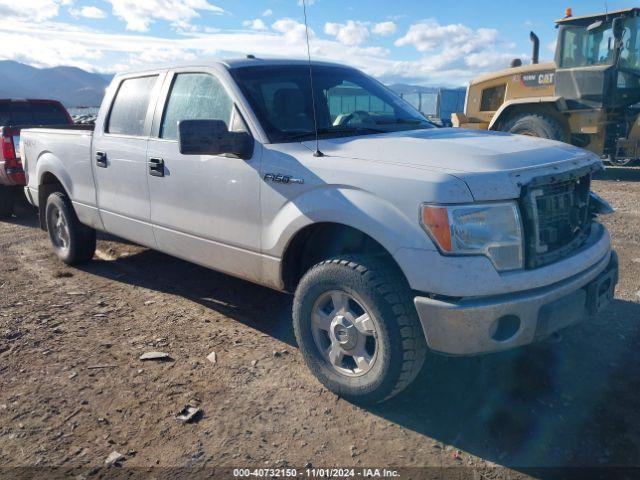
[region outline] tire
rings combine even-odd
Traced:
[[[323,385],[341,397],[358,404],[373,404],[382,402],[398,394],[413,381],[423,366],[427,350],[424,334],[418,318],[410,288],[401,272],[390,261],[372,256],[346,256],[324,261],[311,268],[303,277],[295,293],[293,309],[294,332],[301,352],[309,369]],[[343,359],[332,364],[329,354],[339,344]],[[348,301],[338,300],[346,308],[338,309],[333,295],[347,296]],[[356,322],[356,317],[371,319],[364,322]],[[372,360],[367,366],[366,357]],[[364,354],[361,347],[364,340]],[[333,355],[334,360],[341,355]],[[364,336],[361,330],[367,330]]]
[[[13,188],[1,185],[0,186],[0,219],[6,219],[11,217],[14,211],[15,201],[15,193]]]
[[[96,246],[96,231],[80,223],[69,199],[66,195],[60,192],[54,192],[47,198],[45,216],[47,228],[54,251],[58,258],[68,265],[75,265],[87,262],[93,258]]]
[[[528,113],[515,116],[506,122],[502,130],[510,133],[536,137],[565,142],[567,141],[565,133],[563,128],[559,121],[549,115]]]

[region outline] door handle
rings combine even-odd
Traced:
[[[97,151],[95,155],[96,163],[97,166],[103,168],[107,168],[108,166],[107,158],[107,154],[104,152]]]
[[[165,177],[164,166],[164,160],[160,158],[151,158],[148,160],[149,174],[158,177]]]

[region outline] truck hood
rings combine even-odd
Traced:
[[[326,155],[405,166],[409,168],[432,170],[447,173],[460,179],[467,184],[475,200],[479,201],[512,199],[520,196],[521,187],[537,177],[561,173],[592,165],[594,169],[602,168],[602,162],[598,156],[585,150],[559,142],[498,132],[446,128],[387,133],[383,134],[320,140],[320,150]],[[314,142],[304,142],[308,148],[315,149]]]

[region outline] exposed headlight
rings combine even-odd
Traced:
[[[518,208],[515,203],[499,203],[443,206],[423,204],[421,208],[421,220],[423,227],[436,243],[443,254],[448,255],[484,255],[490,259],[497,270],[502,271],[521,269],[524,263],[522,225]]]

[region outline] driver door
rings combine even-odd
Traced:
[[[147,156],[152,223],[158,249],[175,256],[218,270],[251,279],[258,279],[261,271],[260,242],[260,196],[259,155],[255,154],[251,159],[245,160],[223,156],[181,154],[178,141],[178,122],[185,120],[207,119],[224,121],[232,129],[243,128],[231,96],[220,79],[212,73],[204,71],[179,71],[169,75],[164,88],[166,101],[156,110],[157,135],[149,141]]]

